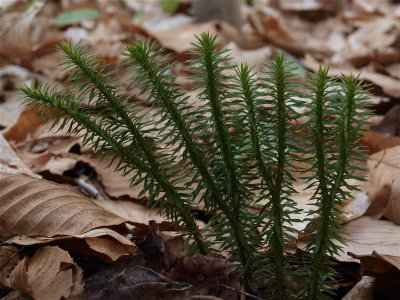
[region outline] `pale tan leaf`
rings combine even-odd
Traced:
[[[400,226],[400,145],[389,149],[383,150],[370,156],[368,162],[368,166],[370,170],[368,181],[370,198],[372,203],[366,214],[367,215],[379,218],[383,216],[392,221],[396,224]]]
[[[400,270],[400,256],[386,255],[382,255],[375,251],[374,251],[372,255],[381,259],[395,267],[399,270]]]
[[[0,161],[0,172],[5,172],[18,174],[19,173],[27,174],[34,177],[40,177],[36,175],[28,168],[26,166],[16,154],[9,144],[0,132],[0,154],[1,152]]]
[[[367,147],[371,154],[374,153],[378,152],[385,149],[390,148],[397,146],[400,146],[400,137],[390,135],[378,132],[372,131],[367,131],[363,133],[363,136],[360,142],[365,146]]]
[[[137,250],[137,246],[133,244],[130,240],[115,231],[108,228],[97,228],[87,232],[70,236],[69,235],[65,235],[50,237],[37,236],[33,237],[22,235],[15,236],[5,241],[10,244],[27,245],[33,245],[51,243],[49,242],[66,241],[76,239],[84,239],[90,251],[82,246],[80,246],[79,251],[84,254],[93,253],[94,250],[96,253],[110,261],[114,261],[122,256],[129,255],[136,255]],[[105,240],[108,247],[101,245],[98,245]]]
[[[20,261],[18,248],[12,245],[2,245],[0,248],[0,283],[8,287],[11,287],[11,284],[9,278],[12,271],[15,267]]]
[[[111,261],[116,261],[121,257],[127,255],[132,255],[136,253],[136,247],[133,246],[131,242],[129,246],[122,243],[115,243],[115,241],[106,236],[99,237],[87,238],[86,242],[91,249],[99,253],[105,254]]]
[[[6,28],[0,38],[1,47],[0,48],[0,54],[4,57],[15,60],[20,59],[25,60],[28,64],[33,56],[41,53],[46,46],[52,50],[54,50],[54,44],[58,42],[61,38],[59,30],[53,25],[53,18],[58,13],[59,7],[58,3],[50,1],[42,1],[38,2],[35,2],[29,9],[24,12],[13,22]]]
[[[166,30],[149,30],[150,33],[162,46],[175,52],[178,54],[182,54],[195,48],[190,44],[196,41],[195,36],[200,36],[201,33],[205,32],[216,33],[215,26],[215,22],[212,21],[204,23],[197,23],[189,24],[183,27],[179,27]]]
[[[349,235],[344,236],[347,245],[343,247],[343,252],[335,257],[341,261],[358,261],[346,254],[350,252],[360,255],[370,255],[374,250],[382,255],[400,256],[400,226],[397,225],[390,221],[382,220],[376,220],[369,217],[362,217],[352,221],[345,225],[345,228]]]
[[[343,300],[372,300],[374,299],[373,294],[373,289],[376,278],[368,276],[363,276],[359,282],[343,297]]]
[[[360,73],[360,78],[370,82],[382,88],[383,91],[388,95],[394,97],[400,97],[400,80],[392,77],[381,74],[365,69],[356,70],[346,67],[338,68],[340,67],[330,67],[328,75],[331,76],[341,75],[342,74],[348,76],[352,74],[356,74]],[[311,55],[307,53],[302,61],[303,64],[308,68],[315,71],[319,69],[320,63]]]
[[[75,265],[69,253],[57,247],[51,246],[46,246],[37,250],[31,258],[25,257],[16,267],[9,277],[13,288],[22,290],[33,297],[36,300],[56,300],[68,297],[73,290],[82,290],[81,278],[82,273],[79,267]]]
[[[121,217],[134,223],[147,224],[150,220],[154,220],[158,223],[161,223],[167,220],[163,217],[157,213],[157,209],[148,208],[140,204],[131,201],[115,200],[116,201],[108,200],[100,200],[95,203],[107,210]]]
[[[400,79],[400,63],[396,63],[388,65],[385,69],[390,75],[399,79]]]
[[[15,234],[33,236],[44,236],[51,237],[57,235],[75,235],[84,233],[96,228],[120,224],[127,221],[111,213],[106,211],[94,203],[89,199],[63,186],[46,181],[22,175],[14,175],[0,172],[0,196],[2,200],[0,203],[0,225]]]
[[[139,194],[143,191],[144,187],[144,183],[131,187],[130,188],[130,183],[129,176],[123,176],[123,171],[113,172],[118,163],[117,161],[114,161],[112,165],[108,168],[105,167],[109,165],[110,159],[106,157],[101,161],[98,159],[91,157],[91,153],[84,153],[84,154],[77,156],[70,155],[70,157],[75,158],[80,161],[87,163],[94,168],[96,172],[108,195],[115,197],[128,196],[132,198],[139,199]],[[148,194],[144,194],[141,198],[142,198]]]

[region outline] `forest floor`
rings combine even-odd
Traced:
[[[157,214],[157,209],[145,207],[145,196],[139,197],[142,186],[129,187],[129,179],[104,168],[108,162],[95,159],[78,137],[50,129],[50,125],[23,107],[18,86],[38,80],[63,86],[65,74],[55,60],[60,54],[55,47],[60,41],[85,42],[108,63],[121,64],[125,45],[133,40],[151,38],[166,50],[177,63],[172,72],[179,75],[176,79],[190,95],[194,95],[186,62],[196,35],[206,32],[216,33],[231,50],[232,61],[237,64],[244,60],[256,70],[264,70],[267,59],[283,49],[299,67],[300,75],[305,79],[308,71],[315,71],[321,65],[329,66],[329,76],[357,74],[371,86],[371,118],[361,141],[367,153],[366,180],[342,208],[347,236],[344,251],[335,258],[340,277],[336,285],[337,299],[400,299],[400,5],[392,1],[363,0],[341,1],[283,1],[253,0],[251,6],[243,4],[241,8],[242,25],[241,30],[221,20],[196,22],[190,1],[181,0],[170,13],[156,1],[104,1],[100,0],[38,1],[7,0],[1,3],[0,56],[0,197],[0,298],[48,300],[71,299],[243,299],[244,293],[240,280],[228,274],[229,257],[222,250],[219,256],[187,256],[183,248],[183,238],[168,220]],[[78,193],[73,196],[80,198],[65,211],[57,200],[54,183]],[[311,194],[304,183],[297,183],[295,201],[305,209]],[[23,202],[38,193],[53,203],[44,208],[33,201]],[[19,176],[12,186],[5,183],[10,173]],[[147,107],[143,97],[132,94],[132,100]],[[127,80],[125,72],[117,72],[116,76],[124,85]],[[36,185],[29,190],[20,188],[32,182]],[[299,234],[296,246],[301,250],[302,240]],[[205,226],[206,219],[199,217],[199,226]],[[16,197],[5,198],[12,190]],[[91,226],[82,228],[82,219]],[[69,221],[68,226],[59,226]]]

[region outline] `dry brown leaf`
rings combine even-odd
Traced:
[[[345,228],[349,235],[344,236],[347,245],[343,246],[343,252],[335,257],[341,261],[358,261],[346,254],[349,252],[359,255],[370,255],[374,250],[382,255],[388,255],[400,257],[400,226],[397,225],[390,221],[382,220],[376,220],[366,216],[352,221],[345,225]]]
[[[140,198],[139,195],[144,188],[143,183],[133,187],[130,187],[129,177],[125,176],[124,178],[122,175],[122,171],[117,172],[113,172],[117,164],[116,160],[109,168],[106,168],[111,159],[105,158],[101,161],[98,159],[91,157],[90,153],[85,153],[78,156],[71,155],[68,157],[74,158],[74,157],[78,160],[87,163],[94,168],[108,195],[112,196],[117,198],[123,196],[128,196],[135,199],[143,198],[146,194]]]
[[[357,255],[353,253],[349,252],[348,254],[352,257],[356,259],[360,260],[360,264],[359,274],[364,275],[373,274],[377,276],[382,276],[391,272],[395,268],[399,269],[395,264],[400,262],[400,257],[393,256],[389,255],[380,255],[374,250],[371,255]]]
[[[42,124],[43,120],[37,116],[38,115],[29,109],[25,109],[20,115],[16,123],[4,133],[4,137],[9,141],[17,142],[23,142],[30,135],[34,133],[41,124]]]
[[[397,104],[392,107],[385,115],[383,119],[380,123],[371,127],[372,130],[378,131],[382,133],[389,134],[393,136],[398,135],[400,135],[400,104]]]
[[[28,10],[19,17],[18,21],[13,23],[10,27],[5,30],[0,39],[1,46],[0,49],[0,54],[6,57],[13,58],[27,59],[31,58],[35,51],[48,40],[55,37],[56,33],[52,24],[52,18],[56,13],[57,8],[55,4],[48,1],[44,1],[40,2],[37,2]]]
[[[59,80],[63,78],[65,74],[63,66],[59,65],[57,62],[57,58],[61,56],[61,52],[55,51],[54,52],[43,56],[34,60],[33,59],[32,66],[34,71],[42,74],[49,78],[51,78],[54,80]]]
[[[15,234],[33,236],[44,236],[51,237],[57,235],[73,235],[85,233],[95,228],[121,224],[127,221],[111,213],[106,211],[94,203],[89,199],[63,186],[46,181],[22,175],[14,175],[0,172],[0,196],[2,200],[0,203],[0,225]]]
[[[328,75],[331,76],[341,75],[342,74],[348,76],[352,74],[356,74],[360,73],[360,78],[370,82],[382,88],[384,93],[390,96],[400,98],[400,81],[392,77],[388,76],[362,69],[356,70],[344,67],[342,68],[334,67],[330,67]],[[320,64],[311,54],[307,53],[304,59],[300,61],[308,68],[315,71],[319,68]]]
[[[137,250],[137,246],[133,244],[130,240],[115,231],[108,228],[97,228],[81,234],[71,235],[65,235],[50,237],[37,236],[33,237],[22,235],[15,236],[5,241],[10,244],[27,245],[33,245],[44,244],[52,242],[62,242],[64,247],[68,248],[68,245],[72,245],[71,248],[85,255],[91,255],[96,254],[111,262],[116,260],[123,256],[130,255],[136,255]],[[79,244],[79,249],[73,246],[76,244],[74,239],[84,239],[86,243],[84,244]]]
[[[196,41],[195,36],[200,36],[201,33],[205,32],[216,33],[215,26],[215,22],[211,21],[204,23],[196,23],[187,25],[183,27],[179,27],[165,30],[150,31],[151,35],[164,47],[168,49],[173,51],[178,54],[182,54],[194,48],[191,44]]]
[[[0,160],[0,172],[16,173],[20,173],[27,174],[33,177],[39,177],[36,175],[28,168],[26,166],[16,154],[9,144],[4,138],[2,134],[0,132],[0,151],[1,155]]]
[[[14,269],[10,276],[11,284],[13,288],[22,290],[33,297],[36,300],[56,300],[67,297],[74,293],[82,292],[83,288],[81,283],[82,271],[79,266],[75,265],[69,253],[57,247],[51,246],[46,246],[37,250],[31,258],[25,257]]]
[[[382,260],[390,264],[399,270],[400,270],[400,256],[385,255],[381,255],[375,251],[371,254],[374,256],[381,259]]]
[[[367,131],[363,133],[363,136],[361,140],[361,144],[367,147],[368,151],[372,154],[388,148],[391,148],[396,146],[400,146],[400,137],[390,135],[378,132],[372,131]]]
[[[12,245],[2,245],[0,248],[0,283],[4,285],[4,286],[11,287],[11,283],[9,278],[11,273],[15,267],[20,261],[18,248]]]
[[[363,276],[359,282],[341,299],[344,300],[373,300],[374,298],[373,293],[373,289],[376,278],[374,277],[367,276]]]
[[[393,221],[395,224],[400,225],[400,145],[389,149],[383,150],[370,156],[368,162],[368,166],[370,171],[368,180],[369,194],[371,201],[371,207],[367,210],[366,215],[374,217],[378,219],[383,216],[389,220]]]
[[[254,29],[260,37],[269,43],[284,49],[294,54],[302,55],[305,53],[309,53],[320,54],[324,56],[328,56],[332,55],[332,51],[324,44],[324,41],[314,39],[311,44],[308,35],[303,27],[296,24],[289,19],[284,19],[280,13],[276,11],[267,9],[267,13],[263,11],[256,11],[249,15],[249,20]],[[306,38],[307,43],[303,42]]]
[[[157,209],[148,208],[140,204],[129,201],[118,200],[112,201],[114,200],[100,200],[95,202],[96,204],[118,216],[130,221],[134,224],[136,223],[143,224],[148,224],[149,220],[153,220],[160,224],[167,220],[161,216],[157,213]]]
[[[385,67],[385,69],[392,77],[396,77],[396,78],[400,79],[400,63],[393,63],[395,64],[391,64]]]

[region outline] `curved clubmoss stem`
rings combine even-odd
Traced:
[[[248,244],[243,233],[241,218],[241,206],[244,204],[243,193],[239,179],[236,170],[229,133],[225,123],[221,106],[222,96],[222,91],[216,86],[220,79],[216,77],[220,71],[216,63],[215,50],[217,46],[215,42],[215,37],[211,37],[207,34],[203,34],[198,40],[200,46],[199,49],[204,69],[204,80],[206,88],[207,98],[210,104],[212,116],[214,121],[219,144],[226,167],[226,174],[228,187],[228,192],[232,207],[232,216],[233,222],[231,225],[235,235],[240,259],[242,266],[246,266],[250,262],[252,255],[248,248]],[[249,271],[246,276],[250,276]]]
[[[273,233],[271,237],[272,242],[269,246],[273,252],[274,276],[274,282],[277,286],[275,295],[277,299],[285,299],[287,294],[286,288],[287,286],[287,277],[285,273],[286,264],[285,257],[285,243],[282,228],[282,207],[280,202],[282,187],[284,162],[286,159],[284,156],[286,145],[285,137],[286,123],[284,114],[278,114],[278,131],[280,134],[278,138],[278,153],[283,153],[278,158],[278,168],[274,183],[270,173],[267,168],[261,152],[260,140],[258,135],[257,122],[255,110],[255,96],[254,80],[251,79],[250,70],[246,65],[242,65],[237,71],[240,82],[243,98],[246,104],[248,121],[249,125],[253,151],[260,175],[270,192],[272,204],[271,214],[272,218],[272,229]],[[284,102],[286,98],[281,84],[277,84],[278,101],[279,111],[285,110]],[[279,77],[276,81],[281,83],[285,78]],[[260,211],[261,214],[265,208]]]
[[[158,182],[164,191],[167,198],[179,213],[182,219],[191,232],[202,254],[207,254],[209,251],[207,244],[202,238],[194,218],[190,210],[184,205],[175,189],[163,175],[162,171],[153,166],[149,168],[139,159],[138,159],[118,143],[118,141],[85,114],[80,112],[51,95],[30,89],[27,87],[22,87],[21,89],[28,98],[52,107],[59,109],[69,116],[79,124],[84,126],[88,130],[89,130],[109,144],[125,163],[131,167],[140,171],[148,174]]]
[[[341,203],[339,192],[344,183],[345,175],[348,170],[350,158],[350,149],[351,145],[354,141],[350,140],[349,136],[352,129],[352,120],[355,110],[356,85],[346,82],[352,78],[344,80],[346,94],[341,103],[342,112],[339,114],[340,122],[338,126],[339,132],[339,148],[337,168],[334,180],[328,186],[326,167],[328,163],[325,157],[324,152],[327,147],[323,136],[327,134],[325,116],[326,118],[326,94],[328,69],[320,69],[315,76],[314,82],[316,86],[315,91],[315,131],[314,129],[317,166],[317,174],[319,183],[318,187],[321,200],[319,213],[320,215],[320,220],[317,226],[317,238],[314,242],[314,252],[312,255],[308,292],[308,299],[318,299],[325,284],[330,283],[325,280],[326,274],[321,274],[329,260],[328,251],[332,251],[332,233],[338,225],[335,219],[336,215],[333,211],[334,206]]]

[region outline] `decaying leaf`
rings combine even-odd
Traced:
[[[125,223],[126,220],[106,211],[88,199],[69,189],[63,186],[46,181],[22,175],[14,175],[1,172],[0,175],[0,196],[2,200],[0,203],[0,224],[12,233],[16,234],[32,236],[44,236],[51,237],[57,235],[72,235],[81,234],[98,227],[103,227]]]
[[[166,221],[166,219],[158,214],[156,209],[147,208],[143,205],[131,201],[117,200],[114,201],[110,200],[100,200],[95,202],[97,204],[106,210],[111,212],[118,216],[130,221],[134,224],[148,224],[149,221],[152,220],[156,221],[157,223],[161,223]]]
[[[113,277],[109,280],[101,285],[101,289],[90,289],[84,292],[87,299],[107,299],[111,300],[130,299],[171,299],[179,300],[190,299],[189,297],[194,293],[193,288],[188,284],[172,281],[164,277],[149,269],[141,267],[135,267],[126,269]]]
[[[27,59],[31,58],[35,50],[36,50],[50,39],[57,39],[57,35],[52,26],[52,19],[50,16],[54,14],[56,10],[56,4],[52,4],[47,1],[40,1],[42,2],[37,2],[27,11],[23,15],[19,17],[18,21],[10,25],[4,32],[0,38],[1,47],[0,48],[0,54],[6,57],[23,59]]]
[[[20,173],[27,174],[33,177],[37,177],[30,169],[26,167],[26,166],[16,154],[9,144],[4,138],[2,134],[0,132],[0,151],[1,155],[0,160],[0,171],[2,172],[15,173]]]
[[[46,246],[38,249],[32,257],[25,257],[14,269],[10,276],[10,280],[12,288],[21,290],[30,295],[36,300],[56,300],[70,296],[72,294],[78,294],[82,291],[83,287],[81,283],[82,271],[79,266],[75,265],[69,253],[57,247],[51,246]]]
[[[364,131],[361,141],[360,141],[362,145],[366,146],[368,150],[371,154],[374,153],[378,152],[385,149],[391,148],[396,146],[400,146],[400,137],[390,135],[378,132],[372,131],[366,131],[365,133]]]
[[[368,166],[370,170],[368,183],[369,189],[369,195],[372,203],[366,213],[366,215],[379,219],[383,216],[389,220],[393,221],[395,224],[400,225],[400,146],[390,148],[371,155],[368,161]]]
[[[11,273],[15,267],[20,261],[18,248],[12,245],[2,245],[0,248],[0,283],[4,285],[4,286],[11,287],[10,276]]]
[[[216,31],[214,27],[216,22],[211,21],[206,23],[199,23],[189,24],[183,27],[181,27],[165,30],[150,31],[151,35],[165,48],[173,51],[178,54],[182,54],[194,48],[191,43],[196,42],[195,36],[200,36],[201,33],[206,32],[215,33]]]
[[[371,128],[373,130],[392,135],[393,136],[397,135],[400,136],[400,104],[396,104],[398,105],[393,106],[385,115],[383,119],[380,123],[376,125]],[[400,68],[400,63],[399,65],[399,70]]]
[[[347,293],[345,297],[341,298],[344,300],[372,300],[374,299],[373,294],[373,287],[376,280],[376,278],[368,276],[363,276],[359,282]]]
[[[85,233],[73,235],[63,235],[51,237],[47,237],[39,236],[31,237],[24,235],[15,236],[7,240],[7,243],[21,245],[34,245],[52,243],[56,242],[62,244],[64,248],[69,248],[74,249],[83,254],[88,255],[95,255],[100,256],[107,261],[111,262],[116,260],[123,256],[132,255],[136,255],[137,247],[130,240],[113,230],[108,228],[96,228]]]
[[[91,157],[90,153],[86,153],[79,156],[75,156],[75,158],[88,164],[94,168],[102,183],[103,184],[108,195],[115,197],[128,196],[135,199],[140,199],[139,194],[143,191],[144,187],[143,184],[138,185],[133,187],[130,187],[129,177],[123,177],[121,171],[117,172],[111,172],[111,170],[114,170],[118,163],[117,161],[114,161],[112,165],[108,168],[106,168],[111,160],[107,157],[102,160],[96,159]]]
[[[124,255],[132,255],[136,253],[137,247],[125,237],[113,230],[106,227],[126,223],[126,220],[111,213],[98,206],[89,199],[63,186],[23,175],[16,175],[5,173],[0,173],[0,196],[2,200],[0,204],[0,226],[17,236],[7,242],[24,245],[47,243],[54,241],[77,239],[84,239],[88,248],[92,249],[96,254],[104,255],[111,261],[115,260]],[[80,251],[84,252],[85,248],[81,247]]]
[[[395,78],[365,69],[366,70],[357,70],[357,72],[353,69],[348,67],[330,67],[328,75],[331,76],[341,75],[342,74],[348,76],[352,74],[356,73],[360,73],[360,78],[372,83],[382,88],[383,92],[388,95],[394,97],[400,97],[400,81]],[[307,53],[302,61],[303,64],[308,68],[315,71],[319,69],[320,63],[311,55]]]
[[[344,236],[347,245],[343,246],[343,252],[335,257],[341,261],[358,261],[346,254],[349,252],[359,255],[369,255],[374,251],[375,251],[382,255],[388,255],[400,257],[400,226],[397,225],[390,221],[382,220],[376,220],[365,216],[352,221],[345,225],[345,228],[349,234]]]

